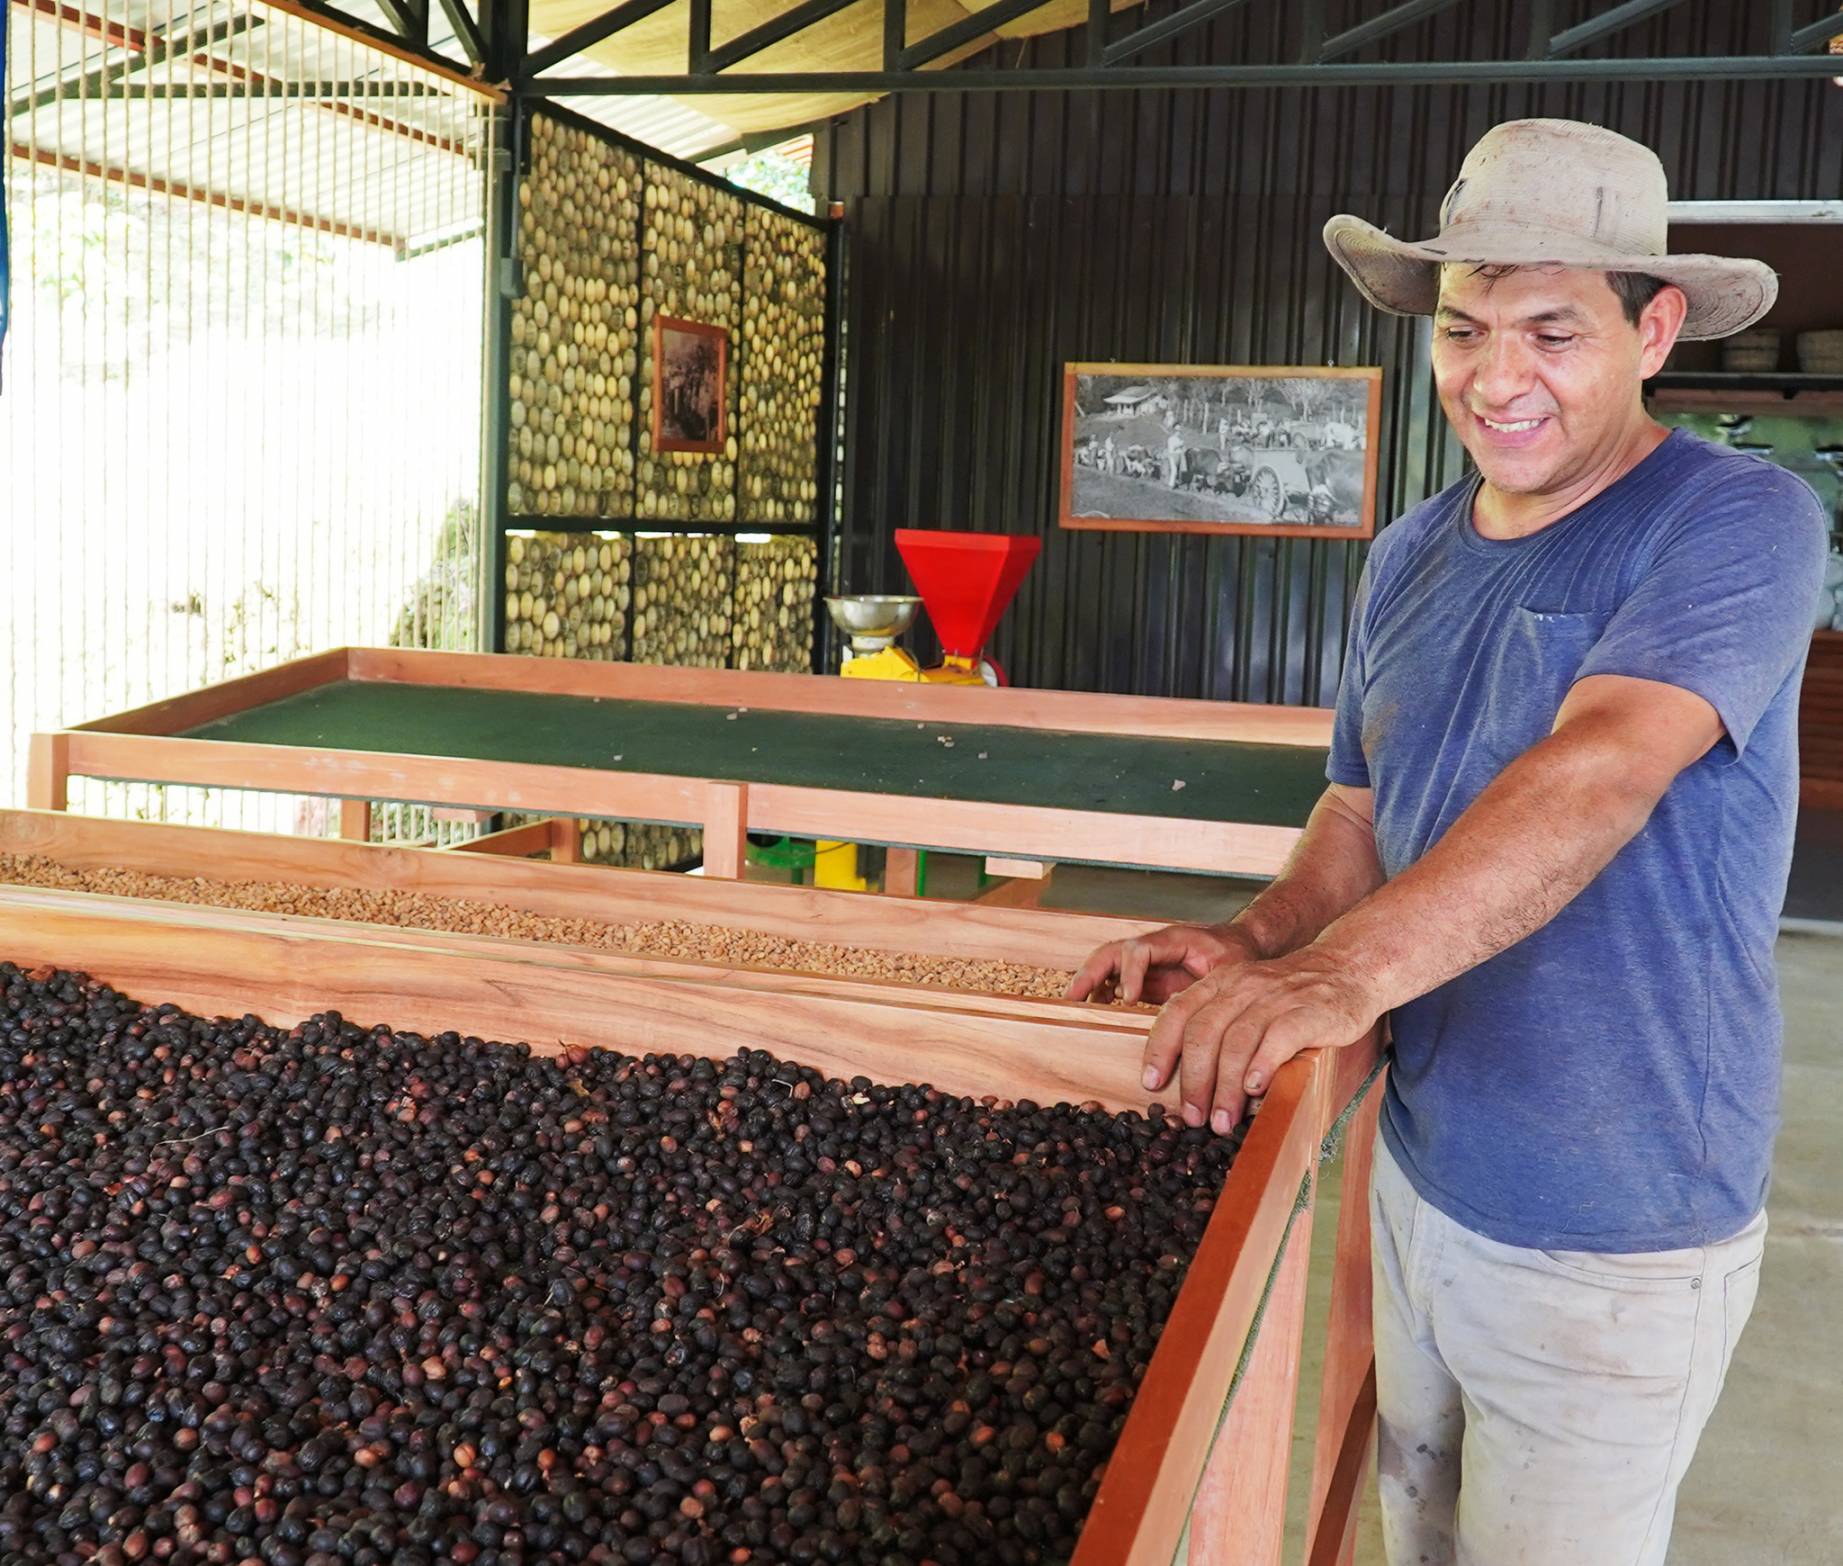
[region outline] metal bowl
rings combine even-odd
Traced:
[[[907,631],[914,621],[921,605],[921,598],[910,595],[844,595],[826,597],[826,604],[833,620],[839,629],[855,637],[891,640]]]

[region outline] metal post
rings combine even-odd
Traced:
[[[906,0],[883,0],[883,70],[894,71],[898,69],[901,56],[907,46],[907,25]]]
[[[519,288],[515,252],[518,164],[523,150],[525,117],[517,100],[492,113],[494,130],[486,169],[487,193],[482,417],[481,542],[482,598],[480,620],[481,647],[489,652],[503,651],[505,635],[504,585],[510,433],[509,386],[511,303]]]
[[[819,605],[834,586],[831,576],[839,517],[837,501],[838,469],[837,458],[842,410],[840,391],[841,358],[844,350],[844,312],[846,296],[847,237],[841,206],[833,206],[826,246],[826,293],[818,467],[818,502],[815,510],[816,590],[814,601],[814,672],[829,672],[836,633],[829,616]]]
[[[488,162],[481,175],[487,182],[482,413],[482,447],[479,556],[482,573],[479,631],[484,651],[505,650],[504,578],[506,558],[507,490],[510,436],[509,385],[511,303],[521,286],[516,262],[517,184],[526,150],[528,117],[523,99],[516,89],[504,108],[495,110]],[[513,80],[528,48],[526,0],[509,0],[481,7],[485,67],[491,79]]]

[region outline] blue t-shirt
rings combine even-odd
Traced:
[[[1677,430],[1627,475],[1568,516],[1523,539],[1487,540],[1473,526],[1474,476],[1415,508],[1377,538],[1359,587],[1328,769],[1331,781],[1373,789],[1375,833],[1384,872],[1392,877],[1417,860],[1507,765],[1548,734],[1569,686],[1590,674],[1617,674],[1667,683],[1701,694],[1720,714],[1727,737],[1676,778],[1642,830],[1556,918],[1509,949],[1392,1013],[1394,1058],[1381,1125],[1388,1146],[1423,1197],[1458,1222],[1500,1243],[1547,1249],[1642,1252],[1710,1243],[1740,1230],[1763,1206],[1778,1115],[1780,1026],[1773,948],[1789,870],[1797,798],[1796,705],[1825,551],[1826,518],[1808,486],[1775,466]]]

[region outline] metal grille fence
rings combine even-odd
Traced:
[[[22,802],[26,737],[346,642],[465,649],[481,645],[480,463],[485,171],[496,130],[492,104],[457,84],[257,0],[7,0],[5,177],[12,232],[13,320],[0,365],[0,512],[11,571],[0,601],[0,804]],[[173,788],[74,783],[72,809],[297,831],[331,831],[338,815],[329,802]],[[382,836],[444,836],[461,829],[400,808],[375,813]]]

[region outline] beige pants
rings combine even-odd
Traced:
[[[1734,1237],[1714,1245],[1653,1253],[1548,1252],[1499,1244],[1470,1231],[1422,1200],[1379,1139],[1372,1188],[1374,1310],[1380,1423],[1379,1482],[1389,1566],[1660,1566],[1665,1560],[1677,1492],[1756,1297],[1766,1225],[1764,1212]]]

